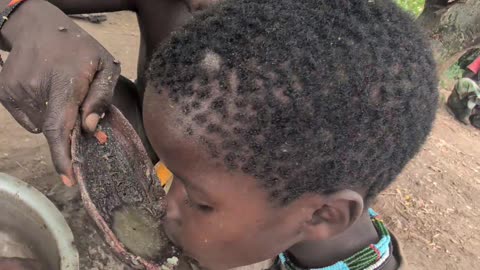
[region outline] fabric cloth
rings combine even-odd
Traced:
[[[447,101],[447,105],[450,110],[458,120],[466,124],[470,124],[471,116],[474,116],[474,109],[478,108],[480,104],[480,88],[476,82],[468,78],[463,78],[458,81],[453,90]]]
[[[480,56],[476,58],[467,68],[475,74],[478,74],[480,70]]]

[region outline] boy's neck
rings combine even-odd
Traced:
[[[335,264],[337,262],[346,259],[366,247],[379,241],[379,236],[370,218],[368,211],[365,211],[359,219],[351,228],[344,232],[334,239],[325,241],[307,242],[299,243],[288,250],[289,255],[295,264],[304,268],[315,268],[324,267]],[[397,265],[393,257],[385,267],[384,270],[396,269]]]

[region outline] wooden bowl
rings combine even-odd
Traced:
[[[88,213],[98,227],[104,238],[115,254],[125,263],[136,269],[158,270],[166,267],[171,269],[175,268],[170,257],[176,256],[176,251],[165,236],[160,228],[152,230],[152,242],[159,237],[162,246],[156,257],[147,257],[143,255],[135,254],[126,242],[122,243],[120,233],[115,230],[117,215],[122,209],[136,209],[159,225],[166,208],[165,193],[156,175],[152,164],[137,134],[128,121],[117,108],[111,106],[105,116],[100,122],[97,131],[94,135],[83,133],[78,123],[72,135],[72,156],[74,173],[79,185],[83,202]],[[136,228],[130,228],[132,233],[136,233]]]

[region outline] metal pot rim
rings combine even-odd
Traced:
[[[15,196],[15,199],[22,202],[39,216],[45,224],[46,228],[52,235],[56,243],[60,260],[60,270],[79,270],[79,257],[78,252],[74,244],[74,237],[72,232],[64,217],[52,202],[43,194],[32,186],[16,178],[0,172],[0,192],[9,195]]]

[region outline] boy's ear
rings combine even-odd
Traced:
[[[328,195],[314,195],[302,198],[301,198],[307,206],[308,211],[304,211],[309,215],[305,217],[302,232],[305,240],[312,240],[312,241],[329,239],[345,231],[360,217],[364,210],[364,201],[362,196],[357,192],[350,190],[342,190]]]

